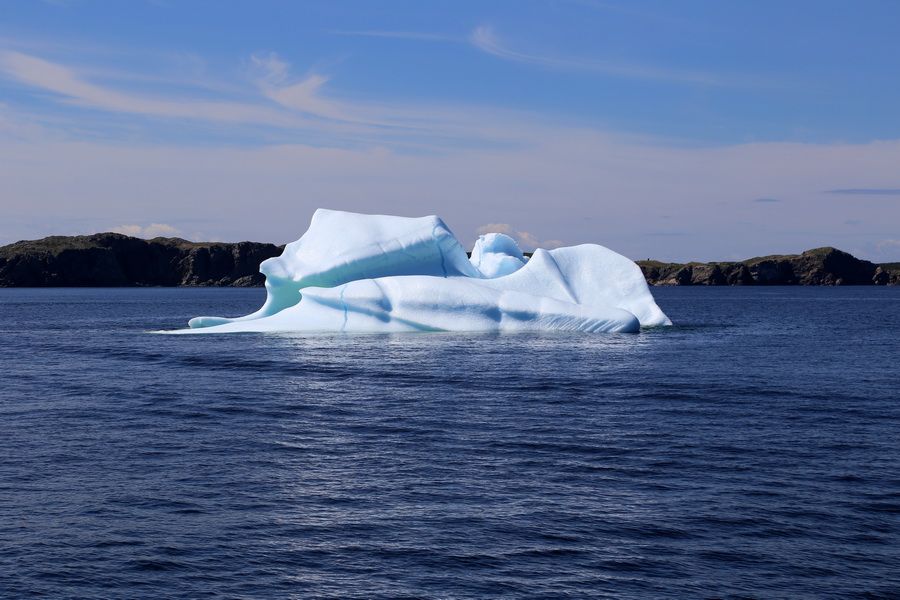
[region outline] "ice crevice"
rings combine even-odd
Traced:
[[[444,279],[448,276],[444,254],[440,244],[440,241],[436,233],[440,225],[436,223],[432,229],[432,237],[440,256],[440,264]]]
[[[456,331],[539,331],[638,332],[641,328],[672,324],[655,302],[638,266],[628,258],[596,244],[536,251],[528,261],[512,238],[500,233],[483,234],[476,242],[470,260],[464,249],[438,216],[415,218],[361,214],[322,209],[316,210],[306,234],[286,246],[281,256],[263,261],[259,270],[266,275],[267,300],[261,309],[242,318],[196,317],[189,322],[190,328],[172,333],[216,333],[266,331],[354,333],[375,332]]]
[[[341,288],[340,298],[340,302],[342,306],[343,312],[343,322],[341,326],[341,332],[345,332],[347,324],[348,318],[348,307],[344,299],[344,295],[346,290],[346,285]]]

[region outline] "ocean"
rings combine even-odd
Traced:
[[[165,336],[148,332],[183,326],[192,315],[244,315],[262,304],[263,289],[1,289],[0,300],[0,598],[900,598],[900,288],[783,288],[654,288],[654,296],[676,325],[635,335],[485,334]]]

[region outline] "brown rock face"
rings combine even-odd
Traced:
[[[263,284],[264,278],[259,272],[259,265],[263,260],[280,254],[282,248],[274,245],[248,242],[232,243],[195,243],[177,238],[158,238],[147,240],[111,233],[104,233],[87,236],[54,236],[40,240],[19,242],[0,248],[0,286],[10,287],[85,286],[251,286]]]

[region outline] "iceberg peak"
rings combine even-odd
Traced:
[[[513,273],[526,264],[523,253],[514,239],[507,235],[500,233],[489,233],[480,236],[476,241],[472,251],[470,261],[484,277],[489,278],[499,277]]]

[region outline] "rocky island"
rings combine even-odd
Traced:
[[[32,241],[20,241],[0,248],[0,287],[56,287],[151,286],[261,286],[265,280],[258,267],[263,260],[280,255],[284,246],[253,242],[192,242],[178,238],[157,238],[146,240],[114,233],[101,233],[87,236],[54,236]],[[690,263],[671,263],[652,260],[636,261],[650,285],[900,285],[900,263],[875,264],[834,248],[827,247],[807,251],[797,255],[774,255],[733,262]]]

